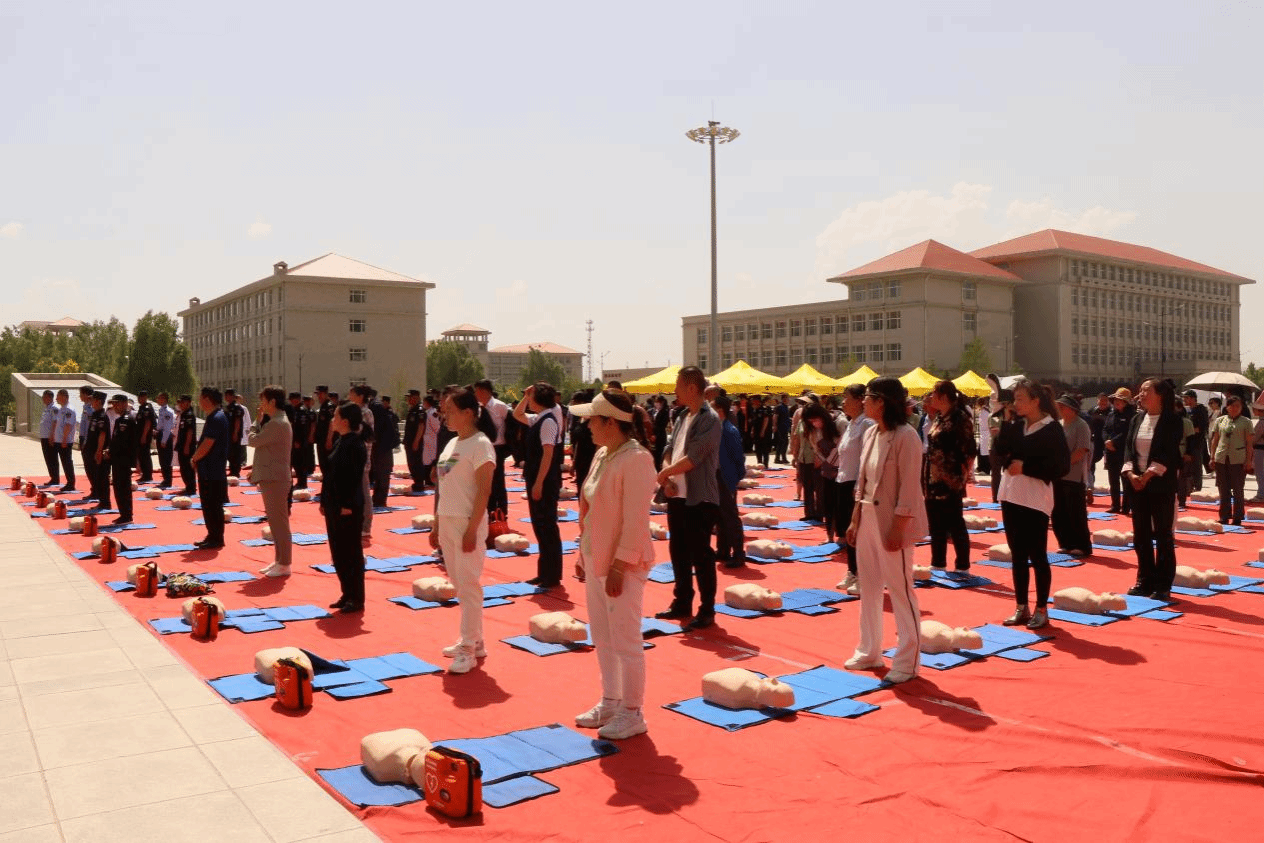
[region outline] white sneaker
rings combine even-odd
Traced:
[[[858,578],[857,575],[849,572],[844,579],[837,584],[837,588],[844,591],[849,594],[855,596],[859,594]]]
[[[278,563],[274,563],[260,570],[260,575],[264,577],[287,577],[291,575],[291,566],[287,565],[282,565]]]
[[[464,674],[469,672],[477,666],[477,662],[473,648],[467,647],[462,647],[456,655],[448,669],[448,673],[455,674]]]
[[[895,670],[892,670],[883,677],[883,681],[890,684],[898,684],[906,682],[916,678],[916,674],[912,673],[907,673]]]
[[[608,705],[604,699],[589,710],[575,717],[576,725],[585,728],[596,728],[604,726],[615,718],[621,707],[616,703]]]
[[[855,655],[844,663],[845,668],[851,670],[871,670],[883,666],[884,663],[881,657],[875,659]]]
[[[610,721],[598,730],[598,736],[605,739],[614,740],[621,740],[647,732],[648,727],[640,711],[632,711],[621,708]]]
[[[459,641],[442,649],[442,656],[449,658],[455,658],[460,652],[463,643]],[[473,651],[476,658],[485,658],[487,654],[485,644],[482,640],[476,643]]]

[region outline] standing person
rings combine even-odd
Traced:
[[[329,451],[332,446],[332,434],[331,427],[334,414],[337,406],[330,398],[329,390],[327,385],[317,385],[314,390],[314,396],[317,403],[316,419],[313,432],[317,463],[323,477],[326,472],[326,462]]]
[[[239,478],[242,464],[242,450],[239,444],[248,433],[249,425],[245,416],[245,407],[239,402],[235,389],[229,388],[224,390],[223,394],[225,402],[222,409],[229,426],[227,446],[227,452],[228,472],[231,476]]]
[[[526,438],[526,459],[523,474],[528,493],[529,514],[539,549],[537,576],[527,582],[545,588],[560,586],[562,575],[562,546],[557,520],[557,506],[561,483],[561,467],[563,451],[563,425],[554,387],[541,381],[527,388],[522,401],[515,407],[514,417],[529,428]]]
[[[491,493],[488,503],[489,512],[499,510],[508,512],[508,498],[506,488],[504,463],[509,456],[509,447],[506,435],[506,423],[511,411],[508,405],[496,396],[491,379],[481,379],[474,384],[475,393],[480,403],[487,411],[495,427],[495,435],[492,440],[495,451],[496,462],[494,468]]]
[[[1254,464],[1253,449],[1254,433],[1250,421],[1244,416],[1242,399],[1236,395],[1229,395],[1225,403],[1225,413],[1214,423],[1210,445],[1219,497],[1219,522],[1241,526],[1245,514],[1244,489],[1246,470]]]
[[[1208,444],[1211,434],[1208,408],[1199,402],[1196,390],[1188,389],[1182,395],[1182,401],[1198,437],[1195,442],[1196,450],[1186,450],[1193,464],[1189,466],[1190,474],[1190,491],[1201,491],[1203,487],[1203,472],[1210,459]]]
[[[925,458],[922,470],[922,484],[931,543],[931,566],[945,571],[947,563],[947,546],[950,538],[953,544],[955,571],[966,572],[970,567],[970,542],[963,515],[964,499],[972,461],[977,454],[972,419],[961,405],[962,397],[954,383],[948,380],[939,380],[934,386],[926,402],[931,410],[925,440]]]
[[[871,669],[882,666],[883,589],[889,593],[897,629],[898,647],[885,681],[898,684],[917,677],[920,646],[920,613],[912,579],[913,546],[926,532],[925,508],[919,478],[923,447],[915,429],[907,425],[905,403],[908,392],[896,378],[878,377],[867,382],[863,411],[876,423],[864,435],[855,490],[856,506],[846,533],[846,542],[857,547],[861,604],[859,641],[852,657],[845,662],[846,669]]]
[[[197,448],[196,416],[192,407],[192,395],[184,394],[179,397],[177,405],[179,412],[175,444],[175,450],[184,487],[179,494],[189,496],[197,495],[197,471],[191,459]]]
[[[139,445],[139,426],[136,420],[128,411],[128,397],[122,393],[113,395],[111,402],[116,415],[104,456],[109,463],[112,487],[119,516],[113,520],[113,524],[129,524],[133,521],[132,472],[137,460],[137,452]]]
[[[1175,388],[1170,380],[1151,377],[1142,383],[1138,393],[1140,409],[1131,420],[1124,442],[1123,480],[1131,490],[1134,545],[1138,563],[1137,581],[1127,594],[1168,601],[1176,570],[1174,534],[1177,477],[1181,462],[1180,448],[1183,426],[1175,411]]]
[[[654,433],[653,446],[653,453],[656,469],[661,469],[664,452],[666,448],[668,435],[668,429],[671,418],[670,408],[665,396],[660,394],[655,397],[655,410],[653,418],[653,429]]]
[[[1129,428],[1136,411],[1131,390],[1121,386],[1111,397],[1112,409],[1103,426],[1103,444],[1111,498],[1111,506],[1106,512],[1127,514],[1131,512],[1131,489],[1127,483],[1122,481],[1122,471],[1124,464],[1124,447]]]
[[[291,574],[292,538],[289,517],[289,498],[291,490],[291,461],[294,439],[293,426],[284,410],[285,392],[280,386],[268,385],[260,392],[257,412],[258,422],[249,435],[249,445],[255,449],[250,481],[258,487],[263,502],[268,523],[271,530],[275,562],[260,571],[264,577],[285,577]]]
[[[819,472],[816,466],[816,456],[809,433],[807,422],[803,415],[805,407],[817,406],[809,403],[807,399],[801,397],[797,400],[803,405],[796,411],[792,425],[790,450],[795,456],[796,482],[803,505],[805,521],[823,519],[819,504]]]
[[[990,402],[987,397],[980,397],[976,403],[974,418],[977,420],[976,427],[978,434],[978,441],[976,467],[977,473],[991,475],[990,456],[991,431],[989,423],[989,408]]]
[[[596,446],[588,430],[586,420],[572,415],[569,426],[571,449],[571,462],[577,490],[582,487],[596,450]],[[570,406],[590,403],[595,395],[592,389],[578,391],[572,395]]]
[[[718,474],[719,508],[716,535],[716,555],[725,568],[741,568],[746,562],[744,529],[736,502],[736,494],[739,481],[745,477],[746,459],[740,432],[728,415],[733,405],[729,396],[719,395],[711,403],[722,424],[722,430]]]
[[[425,420],[423,434],[422,456],[423,464],[423,487],[434,483],[434,466],[439,456],[438,438],[442,422],[438,407],[438,399],[433,395],[427,395],[423,401],[425,408]]]
[[[775,424],[774,431],[774,444],[776,460],[778,464],[788,464],[787,451],[791,429],[791,411],[788,394],[783,392],[780,397],[780,401],[774,407]]]
[[[836,508],[837,449],[839,442],[839,434],[837,424],[830,411],[820,404],[812,404],[805,407],[801,417],[805,437],[812,448],[813,460],[811,476],[816,504],[817,517],[824,522],[828,542],[834,542],[837,537],[841,538],[847,527],[835,523]]]
[[[1257,487],[1256,495],[1249,500],[1253,502],[1264,502],[1264,393],[1252,404],[1252,410],[1256,418],[1254,423],[1252,444],[1253,462],[1253,471]]]
[[[835,521],[838,529],[842,530],[841,538],[846,551],[848,572],[843,580],[838,583],[838,588],[852,595],[859,595],[857,553],[854,537],[848,537],[847,530],[852,521],[855,507],[855,487],[859,472],[861,451],[865,432],[877,422],[865,412],[864,399],[866,388],[861,384],[852,384],[845,388],[843,395],[843,414],[848,420],[839,443],[837,460],[839,471],[837,477],[838,488],[836,492],[837,510]]]
[[[169,489],[173,484],[173,457],[176,417],[169,405],[169,395],[164,390],[156,396],[157,407],[155,414],[155,440],[162,480],[159,486],[163,489]]]
[[[80,447],[80,455],[85,481],[88,485],[89,496],[94,485],[95,459],[95,450],[91,450],[86,446],[94,407],[93,395],[94,391],[90,385],[80,385],[79,392],[81,407],[79,412],[78,431],[78,440]]]
[[[1086,420],[1090,428],[1092,439],[1092,450],[1090,463],[1087,470],[1086,489],[1086,505],[1090,503],[1094,487],[1097,467],[1105,453],[1103,432],[1105,424],[1111,409],[1109,396],[1105,393],[1099,393],[1096,404],[1087,415]]]
[[[1012,389],[999,389],[998,394],[998,408],[989,417],[988,422],[990,434],[990,449],[989,458],[991,477],[991,491],[993,503],[998,503],[999,489],[1003,470],[1002,465],[1009,455],[1009,449],[1019,439],[1022,421],[1014,411],[1014,397]]]
[[[235,450],[228,420],[222,408],[222,394],[215,387],[202,387],[198,401],[205,416],[201,437],[190,461],[196,470],[204,522],[208,535],[194,545],[201,549],[218,549],[224,547],[224,523],[222,511],[227,500],[226,468],[230,452]]]
[[[755,412],[753,418],[753,443],[757,464],[767,467],[771,465],[771,456],[776,424],[775,401],[769,395]]]
[[[54,402],[54,394],[52,390],[46,389],[42,394],[43,408],[39,428],[39,436],[43,458],[49,478],[48,482],[40,485],[48,487],[60,485],[60,477],[58,457],[52,438],[57,416],[57,407]]]
[[[374,438],[371,448],[371,473],[372,501],[375,508],[386,507],[390,488],[390,482],[394,464],[394,453],[399,444],[399,419],[387,402],[377,400],[377,391],[372,391],[370,395],[369,409],[373,416]]]
[[[52,442],[63,471],[65,483],[60,489],[62,493],[75,491],[75,475],[73,459],[73,448],[78,414],[68,405],[69,393],[65,388],[58,390],[56,397],[57,401],[57,411],[52,436]]]
[[[422,404],[420,391],[416,389],[409,389],[406,398],[408,409],[406,414],[403,444],[406,461],[412,481],[411,489],[415,494],[425,490],[425,465],[422,459],[422,442],[425,425],[425,409]]]
[[[374,443],[376,435],[374,428],[375,418],[369,404],[373,389],[362,384],[351,387],[348,393],[348,400],[361,411],[362,420],[357,433],[366,446],[366,460],[362,482],[362,491],[365,505],[362,507],[361,540],[366,543],[371,539],[371,532],[374,509],[372,498],[370,477],[373,469],[373,461]]]
[[[344,613],[362,612],[365,604],[365,559],[360,535],[363,519],[362,510],[370,505],[364,489],[364,480],[368,459],[367,447],[361,433],[365,414],[356,404],[347,402],[337,407],[330,425],[331,432],[335,437],[333,447],[327,455],[327,471],[322,482],[320,512],[324,516],[331,558],[340,584],[340,598],[329,606]]]
[[[111,434],[110,421],[104,409],[106,394],[95,390],[92,394],[92,409],[87,436],[84,447],[92,456],[88,479],[91,489],[91,497],[97,501],[96,509],[103,511],[110,509],[110,468],[104,454]],[[89,462],[85,459],[85,467]]]
[[[999,498],[1001,503],[1005,534],[1011,551],[1016,611],[1002,623],[1008,626],[1024,624],[1032,630],[1048,625],[1047,606],[1051,585],[1051,571],[1047,556],[1049,519],[1054,503],[1053,482],[1067,473],[1070,462],[1066,439],[1062,426],[1053,419],[1058,414],[1049,388],[1023,378],[1013,384],[1014,408],[1022,423],[1021,437],[1015,437],[1010,455],[1004,463]],[[1036,608],[1033,613],[1028,606],[1029,566],[1035,573]]]
[[[447,672],[455,674],[468,673],[486,653],[483,633],[481,576],[485,559],[488,524],[488,506],[496,456],[492,440],[497,430],[490,414],[479,402],[473,389],[463,387],[451,393],[446,400],[445,423],[455,435],[447,444],[437,463],[435,525],[429,536],[430,547],[441,549],[444,566],[456,590],[460,609],[460,633],[457,643],[442,650],[445,656],[454,659]]]
[[[151,483],[153,479],[153,466],[151,449],[157,425],[157,416],[154,406],[148,401],[148,391],[143,389],[137,393],[138,403],[134,416],[138,427],[137,451],[138,467],[140,472],[139,483]]]
[[[288,398],[292,411],[286,414],[290,416],[292,432],[291,455],[290,460],[294,475],[294,488],[307,488],[308,477],[314,469],[314,459],[312,447],[315,418],[313,413],[305,404],[301,392],[289,392]]]
[[[655,616],[661,619],[693,618],[683,627],[687,630],[703,629],[713,624],[717,579],[711,537],[719,516],[719,495],[717,473],[723,428],[715,412],[703,399],[706,383],[702,369],[687,365],[678,372],[675,394],[684,411],[673,432],[671,453],[664,455],[664,466],[656,477],[668,502],[669,547],[675,579],[672,604]],[[699,602],[697,614],[692,613],[695,575]]]
[[[645,583],[656,556],[648,528],[647,507],[657,488],[652,456],[645,447],[644,431],[634,423],[634,400],[623,390],[606,389],[589,404],[571,408],[573,413],[586,418],[598,449],[579,496],[581,534],[576,576],[585,583],[591,637],[597,652],[602,691],[600,702],[574,719],[578,727],[599,728],[598,737],[620,740],[648,731],[643,714],[646,666],[641,630]]]
[[[1061,552],[1079,558],[1091,554],[1091,537],[1088,525],[1086,487],[1090,459],[1093,452],[1093,438],[1090,425],[1081,417],[1079,403],[1073,395],[1063,394],[1056,402],[1069,454],[1069,469],[1062,477],[1054,481],[1054,505],[1052,515],[1052,528]]]

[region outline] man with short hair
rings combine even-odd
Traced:
[[[88,436],[92,415],[94,411],[93,395],[94,391],[90,385],[80,385],[79,392],[81,407],[79,413],[78,429],[77,433],[80,446],[81,463],[89,489],[84,491],[90,492],[93,485],[93,478],[95,470],[95,453],[84,446]]]
[[[1131,484],[1120,479],[1124,464],[1125,444],[1132,418],[1136,411],[1131,390],[1121,386],[1111,397],[1113,408],[1106,420],[1103,429],[1105,456],[1111,500],[1111,506],[1106,512],[1113,513],[1130,514],[1132,506]]]
[[[226,419],[229,426],[226,456],[229,474],[239,479],[243,462],[242,451],[239,444],[248,433],[250,425],[246,418],[246,409],[244,405],[239,403],[235,389],[229,387],[223,391],[223,403],[221,410]]]
[[[685,366],[678,374],[675,392],[684,412],[676,425],[669,454],[664,454],[664,466],[656,478],[668,500],[668,521],[670,552],[675,579],[673,600],[669,607],[655,616],[664,619],[693,618],[684,625],[687,630],[705,629],[714,623],[714,605],[717,583],[714,551],[711,546],[711,536],[719,518],[718,466],[723,428],[715,411],[704,401],[705,376],[698,366]],[[696,615],[692,610],[694,576],[697,580],[699,605]]]
[[[68,406],[69,392],[63,388],[56,393],[56,415],[51,438],[55,453],[61,465],[65,483],[58,491],[65,492],[75,491],[75,476],[73,460],[73,444],[75,440],[76,412]]]
[[[54,394],[52,390],[46,388],[42,394],[43,408],[39,428],[39,436],[42,453],[49,478],[48,482],[40,485],[46,487],[50,487],[60,485],[60,476],[58,464],[58,454],[53,442],[52,436],[57,417],[57,408],[54,402]]]
[[[314,398],[317,405],[316,417],[313,434],[317,462],[323,477],[326,469],[326,462],[329,451],[332,446],[332,438],[331,425],[336,406],[336,401],[332,400],[327,385],[317,385],[314,391]]]
[[[1061,552],[1079,558],[1091,554],[1091,538],[1088,526],[1085,486],[1087,480],[1089,460],[1092,453],[1092,434],[1089,425],[1080,415],[1079,402],[1070,394],[1063,394],[1056,401],[1070,454],[1070,467],[1063,477],[1053,482],[1054,504],[1052,515],[1052,528]]]
[[[202,387],[199,400],[201,408],[206,415],[200,440],[191,461],[197,472],[204,523],[207,530],[207,537],[194,544],[198,549],[213,550],[224,547],[224,521],[222,513],[227,500],[226,468],[230,454],[235,448],[236,439],[232,436],[228,419],[222,407],[223,398],[219,390],[213,387]]]
[[[508,506],[504,465],[509,452],[505,434],[506,421],[510,411],[509,406],[497,397],[493,388],[493,382],[488,379],[482,379],[475,382],[474,387],[476,398],[490,416],[496,428],[496,436],[493,442],[496,457],[491,490],[488,502],[489,513],[499,510],[507,512]]]
[[[368,404],[373,393],[372,388],[362,384],[351,387],[348,393],[348,400],[360,408],[362,416],[360,435],[365,443],[367,454],[362,483],[362,491],[365,502],[361,533],[362,542],[370,539],[375,505],[370,487],[370,479],[373,468],[373,456],[375,448],[375,416]]]
[[[791,428],[791,412],[788,393],[783,392],[780,396],[780,401],[774,407],[775,422],[773,443],[775,452],[775,459],[778,464],[789,464],[787,453]]]
[[[155,439],[162,482],[158,485],[163,489],[169,489],[173,484],[173,454],[175,438],[176,416],[169,404],[169,394],[163,390],[156,397],[157,407],[155,414]]]
[[[291,462],[295,478],[294,488],[307,488],[308,478],[314,467],[314,458],[312,449],[313,433],[315,418],[311,411],[304,404],[303,396],[298,392],[289,392],[288,399],[291,407],[292,441],[292,449]]]
[[[151,451],[151,445],[157,425],[157,418],[155,408],[148,400],[148,391],[144,389],[137,392],[138,404],[134,417],[138,427],[137,442],[137,461],[140,472],[139,483],[151,483],[153,479],[153,467]]]
[[[110,434],[110,422],[104,408],[106,393],[99,391],[94,391],[91,398],[92,410],[87,434],[82,448],[93,456],[90,462],[85,459],[85,467],[89,474],[88,481],[91,488],[91,497],[97,501],[96,510],[110,510],[110,489],[109,466],[105,459],[105,450]]]
[[[1207,407],[1198,402],[1196,390],[1188,389],[1182,395],[1182,400],[1194,429],[1195,437],[1189,440],[1196,450],[1190,450],[1187,455],[1190,459],[1187,465],[1190,481],[1190,490],[1195,491],[1202,491],[1204,465],[1208,462],[1209,414]]]
[[[746,562],[744,529],[736,502],[736,493],[739,481],[745,477],[746,460],[741,433],[730,418],[732,402],[728,396],[721,393],[711,400],[711,405],[721,420],[722,428],[718,473],[719,508],[716,535],[716,551],[718,559],[727,568],[741,568]]]
[[[386,507],[392,473],[394,468],[394,453],[399,444],[399,418],[389,405],[389,396],[378,401],[376,390],[372,390],[370,394],[369,410],[373,414],[375,435],[370,462],[371,466],[372,507]]]
[[[109,464],[115,503],[119,514],[113,524],[128,524],[132,522],[133,511],[132,472],[137,460],[137,451],[139,447],[139,425],[128,409],[129,400],[126,395],[119,393],[112,396],[111,403],[116,414],[104,455]]]
[[[523,473],[528,492],[529,514],[539,549],[537,576],[527,581],[531,584],[550,589],[560,585],[562,577],[562,544],[557,523],[557,505],[560,492],[564,434],[563,421],[555,389],[551,384],[540,382],[526,388],[523,400],[515,406],[514,417],[529,430],[526,435],[526,457]]]
[[[403,444],[406,461],[412,481],[411,490],[416,493],[424,491],[425,485],[425,471],[422,455],[425,421],[425,411],[422,405],[420,389],[409,389],[406,398],[408,409],[406,414]]]
[[[175,450],[184,487],[179,494],[186,496],[197,495],[197,471],[191,459],[197,448],[197,433],[196,416],[192,406],[192,397],[188,394],[184,394],[179,397],[177,405],[179,412],[175,442]]]

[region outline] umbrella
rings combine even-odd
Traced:
[[[1259,385],[1239,373],[1234,372],[1216,371],[1198,375],[1187,383],[1185,387],[1214,391],[1224,391],[1237,388],[1246,388],[1253,391],[1260,390]]]
[[[738,360],[733,365],[709,378],[710,383],[720,386],[730,393],[761,393],[786,391],[787,387],[782,378],[766,373],[752,367],[743,360]]]
[[[841,391],[844,387],[835,379],[823,374],[809,364],[805,363],[799,369],[783,378],[788,391],[801,392],[806,389],[821,394],[833,394]]]
[[[960,392],[972,398],[987,396],[991,394],[991,386],[989,382],[971,370],[967,371],[952,381]]]
[[[629,381],[623,384],[624,390],[634,394],[654,394],[662,392],[670,393],[674,392],[677,376],[681,368],[680,366],[671,365],[657,372],[635,380]]]
[[[933,389],[939,378],[931,374],[920,367],[917,367],[898,379],[908,391],[909,395],[916,397],[924,395]]]
[[[854,384],[859,384],[864,385],[874,378],[879,377],[878,373],[866,365],[862,364],[858,369],[848,375],[842,377],[836,380],[839,386],[844,387]]]

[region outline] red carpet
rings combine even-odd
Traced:
[[[698,694],[701,674],[734,664],[775,675],[825,663],[839,668],[856,643],[858,601],[827,615],[721,619],[702,633],[658,638],[649,654],[648,735],[622,742],[613,756],[540,775],[561,792],[460,822],[439,820],[419,804],[359,812],[373,830],[389,841],[425,836],[444,822],[472,840],[787,840],[808,838],[1009,840],[1252,839],[1264,825],[1261,657],[1264,653],[1264,594],[1230,593],[1179,600],[1184,616],[1168,623],[1136,618],[1097,628],[1054,622],[1049,657],[1025,665],[994,657],[947,671],[925,670],[918,680],[862,698],[882,708],[852,721],[803,714],[729,733],[659,707]],[[489,657],[473,674],[392,679],[390,694],[342,702],[318,693],[315,708],[299,716],[277,709],[270,699],[235,707],[308,772],[359,763],[359,739],[368,732],[410,726],[436,739],[486,736],[554,722],[568,725],[599,696],[596,660],[591,652],[538,658],[498,641],[525,632],[530,614],[562,608],[584,620],[583,587],[570,577],[573,555],[567,555],[567,590],[485,610]],[[354,658],[404,650],[443,666],[440,648],[456,639],[457,609],[408,610],[385,599],[409,593],[411,580],[439,572],[430,564],[405,573],[368,575],[368,610],[249,635],[226,629],[213,644],[174,634],[161,639],[205,678],[252,671],[252,653],[265,647],[295,644],[329,658]],[[214,586],[229,608],[331,602],[337,595],[336,578],[308,567],[329,562],[327,545],[295,548],[295,577]],[[997,585],[974,590],[918,589],[924,614],[955,626],[998,622],[1013,610],[1009,570],[975,566]],[[1178,536],[1179,563],[1264,578],[1264,570],[1244,567],[1263,543],[1258,525],[1250,535]],[[271,547],[243,548],[237,541],[258,536],[260,526],[227,526],[228,549],[160,556],[163,570],[256,570],[271,561]],[[1134,556],[1130,553],[1100,553],[1078,568],[1054,568],[1054,589],[1074,585],[1122,591],[1133,583]],[[845,567],[832,561],[749,566],[736,576],[783,591],[801,587],[834,587]],[[135,520],[158,528],[121,534],[128,545],[190,542],[203,535],[195,512],[154,512],[159,502],[137,499]],[[419,509],[376,517],[370,554],[380,557],[429,552],[425,535],[399,536],[385,532],[432,508],[432,498],[390,497],[390,503]],[[488,561],[484,584],[522,580],[534,575],[534,557]],[[116,595],[138,620],[179,614],[180,600]],[[296,531],[324,532],[315,503],[294,504]],[[806,545],[824,541],[822,528],[754,534]],[[97,581],[124,579],[126,563],[80,563]],[[237,514],[262,513],[261,498],[230,488]],[[646,615],[668,605],[670,585],[649,584]],[[513,493],[512,523],[531,538],[520,493]],[[777,498],[792,497],[793,479],[788,473],[771,475]],[[90,538],[57,536],[66,551],[88,550]],[[1003,533],[972,535],[976,558]],[[800,516],[798,509],[770,509],[785,521]],[[1129,530],[1124,519],[1092,525]],[[574,523],[562,525],[563,538],[575,538]],[[929,548],[919,547],[918,564],[928,564]],[[721,588],[737,579],[722,571]]]

